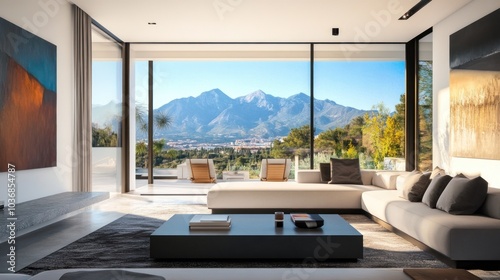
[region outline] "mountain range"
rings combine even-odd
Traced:
[[[219,89],[213,89],[202,93],[198,96],[175,99],[154,110],[154,114],[161,113],[165,114],[171,118],[172,123],[169,127],[155,131],[155,138],[166,137],[172,138],[216,137],[223,136],[267,138],[287,135],[292,128],[296,128],[309,123],[310,115],[310,97],[303,93],[296,94],[286,98],[276,97],[259,90],[244,96],[238,97],[233,99]],[[330,100],[322,100],[314,99],[314,120],[316,133],[332,128],[342,127],[349,123],[354,117],[364,115],[367,111],[340,105]],[[117,105],[110,104],[102,106],[95,106],[93,110],[94,120],[102,124],[104,112],[112,112]],[[137,129],[138,135],[145,135],[145,133]]]

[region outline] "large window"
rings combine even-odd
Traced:
[[[136,173],[145,177],[150,164],[154,168],[153,177],[158,178],[183,177],[183,164],[187,158],[210,158],[214,160],[219,178],[227,171],[248,171],[250,178],[258,178],[262,158],[282,158],[299,159],[299,169],[318,168],[319,162],[328,162],[331,157],[344,158],[360,158],[363,168],[404,170],[405,78],[404,44],[369,44],[358,46],[331,44],[167,44],[163,45],[134,45],[136,125]],[[150,160],[148,133],[152,134],[152,157]],[[152,124],[148,126],[148,115],[152,113]],[[147,110],[152,101],[152,111]],[[152,99],[147,95],[152,90]]]
[[[92,38],[93,44],[92,61],[92,183],[92,190],[97,191],[120,192],[122,187],[121,176],[121,136],[122,114],[122,53],[121,46],[103,33],[97,28],[93,26]]]
[[[381,45],[371,44],[362,46],[340,45],[315,45],[314,81],[315,113],[314,123],[315,127],[315,168],[318,168],[320,162],[328,162],[329,158],[359,158],[362,169],[391,169],[404,170],[404,137],[405,119],[404,112],[405,90],[405,72],[404,45]]]
[[[293,158],[295,154],[309,143],[308,134],[299,147],[294,143],[289,143],[289,134],[302,129],[310,124],[310,80],[309,45],[212,45],[195,44],[191,45],[164,45],[161,51],[148,52],[154,57],[147,59],[153,61],[153,158],[154,176],[159,178],[179,175],[182,164],[187,158],[210,158],[214,160],[219,179],[225,171],[247,171],[250,178],[258,178],[261,160],[265,158]],[[137,168],[143,175],[147,166],[147,134],[144,128],[146,113],[137,123],[136,162]],[[137,58],[135,65],[136,87],[136,104],[138,108],[146,108],[149,102],[144,93],[144,77],[149,77],[148,61]],[[142,46],[134,46],[134,51],[139,51]]]

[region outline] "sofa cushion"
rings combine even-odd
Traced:
[[[363,185],[337,184],[305,183],[297,183],[292,181],[286,182],[266,182],[254,181],[250,181],[230,182],[232,181],[218,183],[211,187],[207,195],[207,205],[209,209],[319,209],[361,209],[361,194],[366,191],[378,190],[378,187]]]
[[[412,202],[421,202],[424,194],[429,185],[431,173],[429,172],[428,172],[418,177],[418,179],[413,185],[409,184],[405,184],[403,191],[403,197],[408,200]]]
[[[331,158],[331,179],[330,184],[356,184],[361,185],[363,184],[360,170],[359,159],[341,159]]]
[[[404,174],[400,174],[396,179],[396,189],[402,191],[403,187],[404,187],[404,183],[406,179],[411,173],[408,173]]]
[[[455,176],[448,184],[440,196],[436,205],[436,208],[455,215],[470,215],[475,213],[482,205],[486,199],[488,188],[488,183],[480,176],[473,179],[466,178],[459,176]]]
[[[432,179],[428,187],[423,196],[422,201],[423,203],[431,208],[436,208],[436,204],[441,194],[445,188],[452,178],[451,176],[447,175],[438,175]]]
[[[320,163],[320,167],[321,181],[324,182],[329,182],[331,179],[331,164],[329,163]]]

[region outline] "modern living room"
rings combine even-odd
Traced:
[[[498,90],[484,91],[484,80],[493,75],[493,84],[498,84],[498,36],[483,27],[484,22],[498,26],[498,21],[487,16],[497,14],[500,3],[494,0],[427,1],[407,0],[290,2],[278,1],[156,1],[144,3],[114,1],[50,0],[17,2],[0,0],[1,33],[0,70],[0,143],[2,147],[0,178],[6,187],[0,196],[4,203],[4,225],[16,225],[2,236],[1,276],[16,279],[69,279],[79,276],[128,279],[125,271],[164,278],[311,279],[418,279],[408,273],[433,273],[433,277],[464,279],[500,279],[500,259],[495,251],[500,213],[496,189],[500,189],[499,102]],[[275,211],[285,213],[284,232],[327,233],[333,225],[346,224],[344,229],[362,235],[362,243],[341,257],[343,247],[321,247],[321,257],[313,253],[317,246],[310,245],[311,255],[291,257],[307,239],[249,239],[243,253],[224,255],[229,249],[200,258],[186,256],[204,255],[200,249],[217,252],[218,240],[170,244],[158,251],[163,241],[153,239],[166,222],[188,223],[193,214],[219,214],[231,216],[233,227],[221,235],[244,236],[269,225],[276,236]],[[479,181],[484,194],[473,214],[455,213],[445,206],[439,210],[397,195],[396,186],[418,171],[436,178],[434,172],[461,180]],[[375,139],[356,138],[339,149],[324,141],[321,133],[353,127],[352,119],[384,111],[388,107],[386,118],[402,123],[394,152],[377,157]],[[41,82],[44,107],[57,106],[47,127],[34,122],[27,109],[10,110],[9,81],[14,80],[12,61],[16,61]],[[333,180],[331,157],[358,158],[360,183],[325,184],[319,163],[328,163],[329,180]],[[212,183],[193,183],[189,159],[210,158],[217,177]],[[288,216],[292,212],[318,213],[326,222],[320,229],[297,229]],[[272,182],[264,177],[270,158],[287,158],[286,181]],[[239,229],[239,218],[262,215],[273,218],[261,226]],[[292,150],[287,144],[293,133],[306,128],[306,144]],[[76,41],[79,17],[92,29],[81,28],[91,42]],[[29,67],[31,58],[38,66],[46,62],[45,75]],[[480,76],[462,77],[462,70],[480,69]],[[423,62],[431,66],[427,81],[420,71]],[[36,123],[18,134],[16,127],[24,126],[24,121]],[[272,249],[282,243],[289,258]],[[155,118],[162,108],[168,128],[161,127],[162,117]],[[21,215],[30,216],[36,225],[25,225]],[[366,138],[370,131],[366,119],[361,131]],[[268,105],[250,107],[257,97]],[[158,153],[155,148],[159,138],[166,139]],[[336,115],[346,116],[344,122],[333,124]],[[327,237],[312,242],[332,245]],[[480,97],[466,98],[468,88]],[[436,185],[438,180],[428,179],[426,187]],[[418,218],[422,213],[435,216],[431,219]],[[196,100],[185,107],[178,105],[187,100]],[[110,134],[95,140],[96,132]],[[36,104],[36,97],[29,97],[27,104]],[[175,255],[166,259],[162,253],[170,251]],[[57,102],[46,96],[55,91]],[[388,192],[395,196],[390,199],[380,194]],[[204,125],[201,116],[212,116]],[[103,119],[119,114],[119,120]],[[33,40],[42,45],[28,47]],[[22,139],[29,149],[17,144]],[[263,121],[264,107],[269,121]],[[278,107],[280,114],[269,113]],[[86,101],[86,109],[77,108]]]

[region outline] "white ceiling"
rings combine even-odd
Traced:
[[[467,4],[472,0],[434,0],[407,21],[397,19],[418,2],[418,0],[141,0],[69,0],[79,6],[98,22],[125,42],[407,42]],[[332,36],[331,30],[334,26],[340,28],[340,36]],[[156,25],[148,25],[148,22],[156,22]]]

